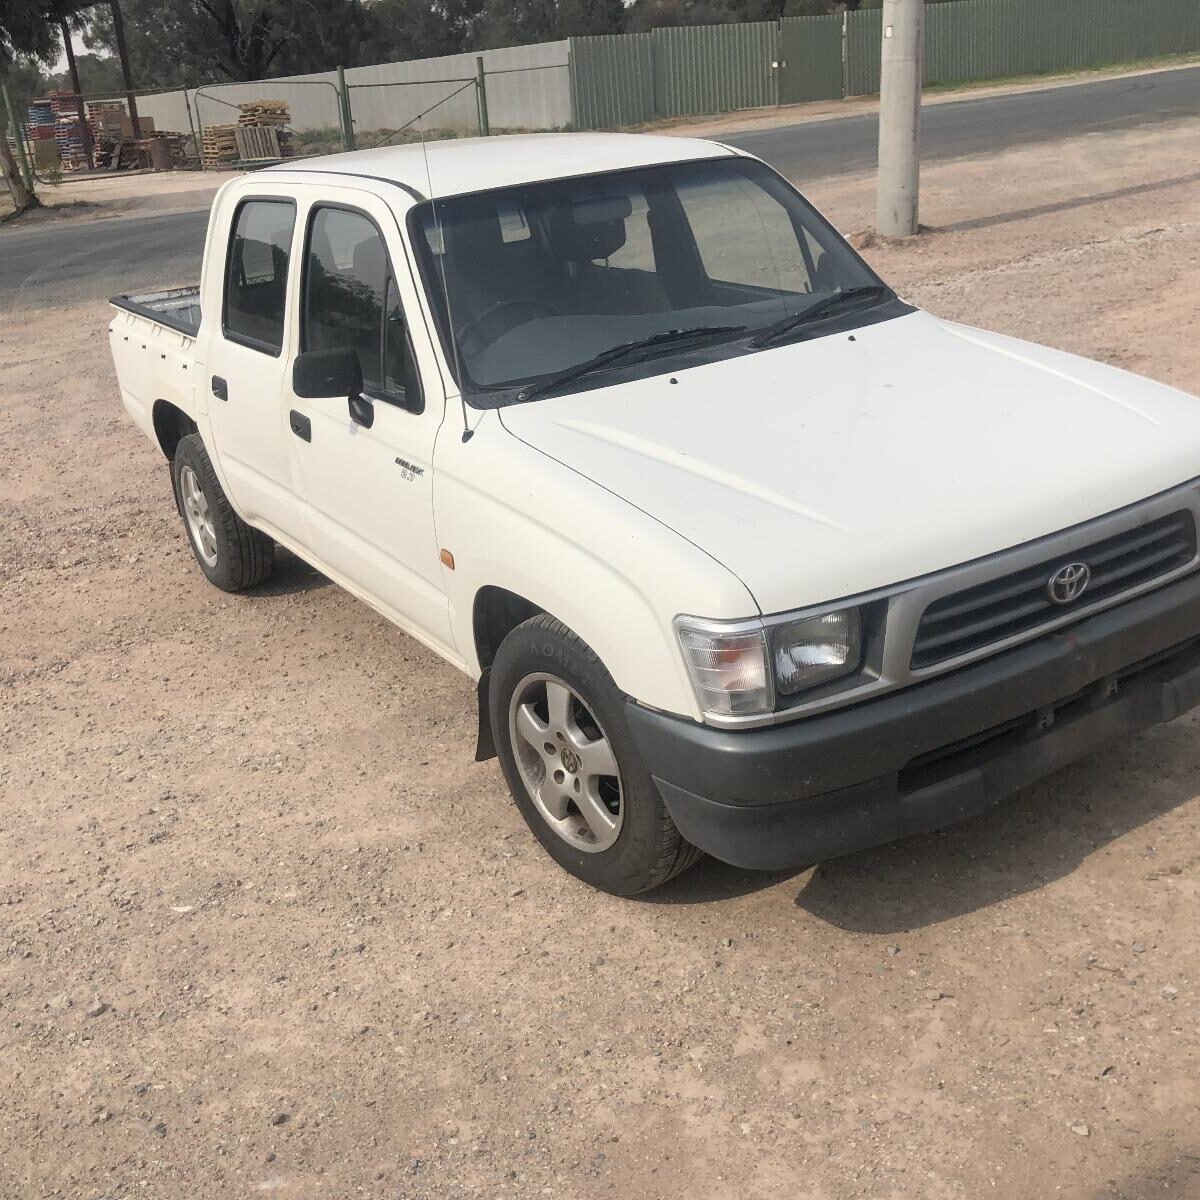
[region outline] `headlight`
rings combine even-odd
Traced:
[[[776,695],[789,697],[860,670],[862,656],[861,618],[857,607],[800,618],[773,617],[766,620],[730,622],[724,629],[722,623],[680,616],[676,625],[684,658],[702,710],[710,716],[745,716],[770,714],[776,707]]]
[[[685,660],[701,707],[707,713],[718,715],[740,715],[769,713],[774,705],[769,669],[765,631],[762,627],[723,631],[700,625],[690,626],[682,620],[677,629]]]
[[[801,619],[778,626],[772,631],[772,651],[776,686],[780,694],[791,695],[857,670],[861,657],[861,627],[857,609],[847,609]]]

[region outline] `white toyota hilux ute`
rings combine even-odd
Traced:
[[[497,754],[516,803],[543,846],[568,871],[599,888],[626,895],[659,885],[706,852],[738,866],[770,869],[804,865],[961,818],[1122,734],[1174,717],[1200,701],[1200,400],[1170,388],[1078,357],[940,320],[899,299],[792,186],[756,158],[712,142],[648,136],[569,134],[448,141],[290,162],[226,182],[212,206],[200,287],[117,299],[109,334],[125,409],[168,459],[176,500],[201,571],[224,590],[252,587],[270,574],[276,543],[288,548],[479,682],[479,758]]]

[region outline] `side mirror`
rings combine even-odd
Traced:
[[[292,390],[300,398],[358,397],[364,388],[359,355],[352,349],[330,349],[304,352],[296,356],[293,365]]]

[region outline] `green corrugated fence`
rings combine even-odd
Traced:
[[[651,34],[640,34],[591,36],[569,39],[569,72],[574,127],[583,129],[637,124],[650,119],[655,110],[653,55]]]
[[[626,35],[605,35],[570,39],[572,104],[577,128],[635,124],[659,118],[776,104],[775,81],[771,63],[776,51],[777,22],[671,28]]]
[[[777,22],[759,22],[721,26],[698,26],[654,30],[652,35],[656,112],[663,116],[676,116],[708,111],[727,111],[776,103],[774,73],[770,65],[776,53]]]
[[[659,29],[648,33],[570,39],[570,73],[575,127],[596,128],[636,124],[665,117],[733,111],[737,109],[878,92],[882,13],[877,9],[820,17],[788,18],[775,22]],[[1200,0],[953,0],[926,6],[925,83],[945,83],[1078,69],[1200,50]]]
[[[1200,4],[1195,0],[1053,0],[960,0],[926,6],[924,83],[933,84],[1082,69],[1200,49]],[[845,95],[872,94],[879,90],[880,12],[860,11],[846,14],[847,38]]]

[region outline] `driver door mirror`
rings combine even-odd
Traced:
[[[363,378],[358,353],[352,349],[330,349],[303,352],[297,355],[293,364],[292,390],[298,397],[312,399],[332,397],[347,397],[352,400],[360,396],[363,390]]]

